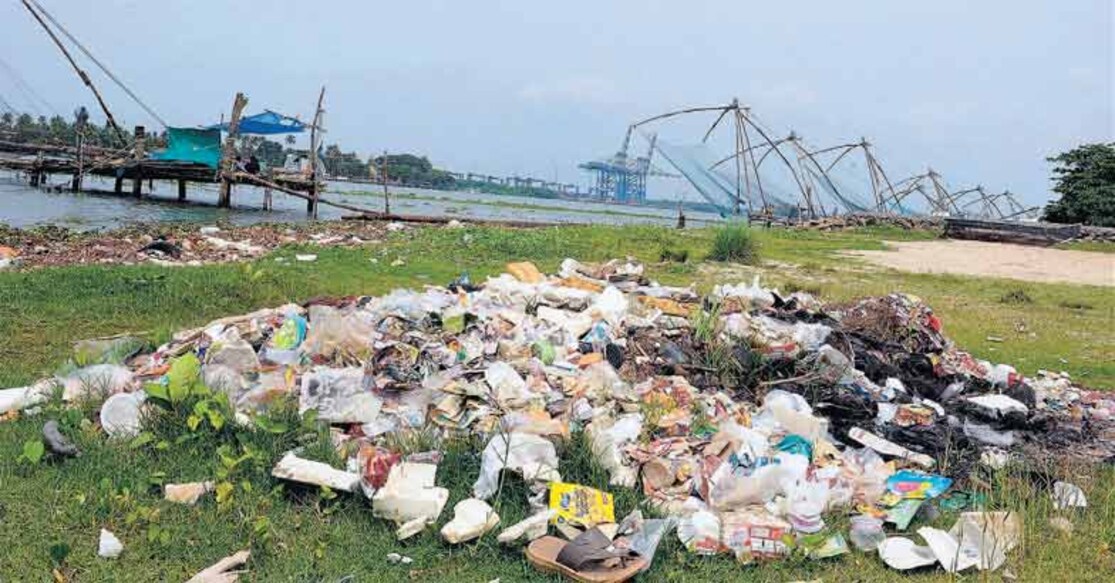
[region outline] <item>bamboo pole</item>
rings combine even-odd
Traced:
[[[80,128],[77,133],[76,140],[77,153],[76,160],[77,167],[72,179],[71,192],[79,192],[81,189],[84,170],[84,135]]]
[[[84,84],[92,91],[106,117],[107,121],[123,145],[127,144],[122,131],[101,95],[92,82],[87,73],[78,66],[69,52],[38,13],[27,0],[22,0],[22,3],[47,33],[79,76]]]
[[[319,197],[318,179],[320,170],[318,160],[317,152],[319,147],[320,135],[319,129],[322,121],[323,110],[322,107],[325,89],[324,85],[320,91],[311,128],[311,145],[310,149],[311,171],[310,176],[311,182],[310,193],[311,197],[307,203],[307,212],[311,214],[313,219],[317,219],[317,204]]]
[[[134,134],[135,138],[135,175],[133,178],[133,195],[137,198],[142,198],[142,191],[143,173],[142,166],[145,155],[145,145],[146,135],[144,126],[135,126]]]
[[[387,183],[387,152],[385,149],[381,163],[381,180],[383,188],[384,198],[384,212],[386,215],[390,215],[390,201]]]
[[[239,133],[240,117],[249,100],[242,93],[238,92],[235,97],[232,112],[228,128],[228,135],[222,150],[221,166],[222,170],[222,179],[219,190],[218,207],[225,208],[231,207],[231,194],[232,182],[229,176],[234,172],[234,164],[235,140]]]

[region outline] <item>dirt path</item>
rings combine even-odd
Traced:
[[[995,243],[955,240],[886,242],[888,249],[884,251],[852,251],[850,255],[864,258],[872,263],[901,270],[922,273],[946,273],[1009,278],[1038,282],[1055,282],[1109,286],[1115,286],[1115,254],[1075,251]]]

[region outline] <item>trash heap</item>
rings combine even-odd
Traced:
[[[1021,537],[1020,517],[1010,512],[979,512],[977,498],[955,489],[978,464],[1000,468],[1016,457],[1070,452],[1094,458],[1111,456],[1115,399],[1080,387],[1062,372],[1025,378],[1008,365],[984,362],[957,348],[942,332],[942,323],[920,299],[900,293],[829,307],[806,293],[782,294],[753,283],[718,285],[704,298],[691,289],[658,285],[631,259],[590,265],[567,258],[556,275],[545,276],[532,263],[510,263],[506,273],[475,285],[466,275],[449,285],[285,306],[217,320],[202,328],[180,332],[155,352],[127,357],[126,365],[100,364],[28,387],[0,391],[0,413],[36,405],[58,383],[67,399],[77,398],[94,379],[113,394],[101,409],[101,425],[111,437],[140,432],[140,411],[192,367],[203,385],[228,395],[240,423],[248,423],[278,397],[296,395],[300,408],[335,426],[349,465],[342,470],[288,452],[273,469],[273,476],[369,497],[375,516],[393,521],[402,540],[438,524],[445,540],[456,545],[483,536],[501,523],[488,501],[497,493],[502,470],[518,472],[530,486],[533,517],[500,531],[500,542],[528,541],[527,558],[540,568],[579,577],[592,570],[627,577],[650,565],[657,543],[671,528],[691,553],[733,555],[741,562],[782,558],[798,550],[815,559],[858,550],[875,551],[895,570],[939,565],[951,572],[999,568]],[[440,451],[406,452],[391,448],[408,431],[449,437],[480,436],[485,442],[472,498],[461,501],[443,519],[450,492],[436,483]],[[563,481],[555,443],[581,431],[614,487],[640,489],[659,518],[644,519],[639,511],[617,521],[611,494]],[[925,546],[903,532],[931,500],[962,512],[952,530],[918,529]],[[167,486],[168,499],[191,504],[214,487],[208,483]],[[1052,492],[1061,505],[1082,505],[1083,493],[1063,482]],[[847,537],[825,524],[836,513],[853,515]],[[118,339],[84,346],[86,352],[127,351]]]
[[[257,258],[284,245],[296,244],[323,248],[360,246],[383,241],[388,232],[405,229],[402,223],[379,223],[368,221],[334,221],[314,224],[265,224],[241,226],[200,226],[188,223],[174,224],[163,223],[130,225],[108,231],[78,231],[55,226],[29,229],[13,229],[0,224],[0,270],[17,267],[26,268],[80,264],[103,264],[126,265],[149,263],[161,265],[187,266],[248,260]],[[276,260],[290,261],[282,256]]]

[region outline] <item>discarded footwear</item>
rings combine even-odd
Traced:
[[[572,580],[583,583],[617,583],[629,580],[643,570],[648,564],[646,559],[630,551],[615,550],[611,541],[595,527],[569,542],[553,536],[546,536],[533,541],[525,551],[526,559],[539,570],[552,573],[559,573]]]

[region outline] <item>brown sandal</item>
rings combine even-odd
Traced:
[[[570,579],[583,583],[620,583],[633,577],[648,566],[646,559],[631,551],[608,550],[612,543],[599,529],[593,528],[569,542],[553,536],[547,536],[534,540],[525,551],[526,557],[531,564],[543,571],[560,573]]]

